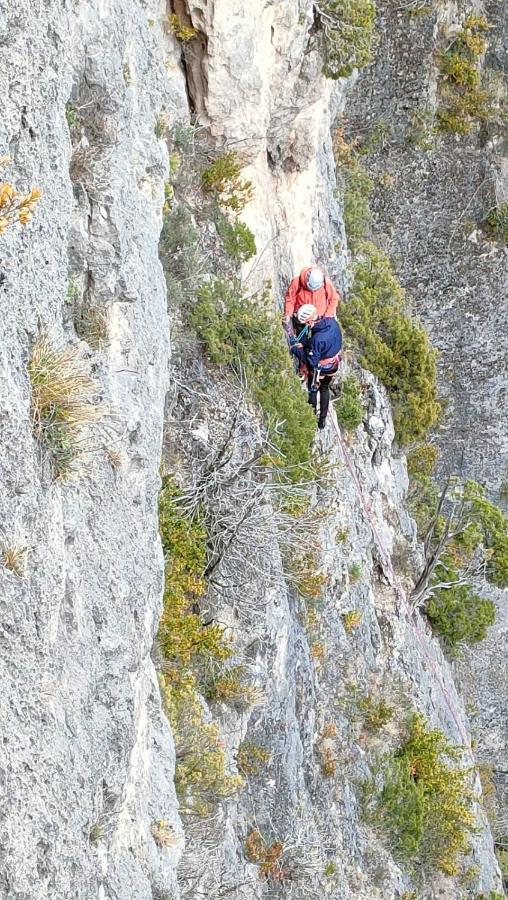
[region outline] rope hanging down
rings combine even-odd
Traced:
[[[408,619],[416,635],[424,655],[428,662],[463,743],[465,751],[473,764],[475,764],[468,735],[464,727],[461,717],[445,684],[440,671],[429,646],[428,639],[417,618],[417,613],[410,604],[400,580],[394,570],[390,554],[379,533],[374,514],[362,488],[353,463],[343,440],[333,407],[328,414],[336,433],[343,460],[354,484],[357,495],[371,528],[374,540],[382,559],[391,583],[395,591],[406,611]]]

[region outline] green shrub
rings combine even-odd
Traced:
[[[218,232],[222,240],[227,255],[235,262],[241,264],[247,261],[257,254],[257,250],[254,236],[246,224],[240,222],[232,223],[224,216],[220,214],[216,219],[216,224]]]
[[[165,271],[179,279],[186,279],[195,278],[199,257],[198,239],[200,234],[194,224],[190,210],[183,203],[165,210],[159,248],[161,258]]]
[[[490,210],[485,219],[484,224],[491,236],[505,244],[508,244],[508,202],[504,202]]]
[[[241,212],[253,196],[253,190],[252,183],[241,178],[242,165],[237,153],[233,151],[229,151],[221,155],[205,168],[201,175],[201,184],[204,192],[213,196],[219,206],[237,213]]]
[[[388,704],[382,699],[377,701],[369,695],[362,697],[359,704],[362,715],[365,728],[372,733],[377,733],[393,718],[395,711],[394,707]]]
[[[362,572],[361,566],[357,562],[351,565],[349,572],[349,576],[351,583],[355,583],[361,578]]]
[[[363,419],[363,410],[358,383],[354,376],[348,376],[342,381],[340,397],[334,404],[335,409],[339,423],[348,431],[355,430],[361,423]]]
[[[407,469],[410,476],[418,479],[431,477],[434,474],[439,456],[439,451],[437,446],[427,443],[422,443],[412,450],[407,457]]]
[[[442,731],[430,730],[423,716],[415,714],[411,720],[408,738],[395,753],[386,758],[383,769],[383,786],[371,809],[372,821],[386,831],[396,856],[429,871],[437,869],[448,875],[458,875],[460,857],[469,851],[468,834],[475,831],[475,818],[471,808],[476,798],[469,786],[469,770],[455,765],[460,757],[460,749],[451,745]],[[375,791],[374,784],[368,787]]]
[[[187,815],[210,816],[219,802],[234,795],[244,783],[242,777],[227,772],[227,761],[217,724],[205,721],[203,706],[198,696],[193,676],[188,674],[183,676],[173,672],[172,676],[164,675],[160,676],[161,691],[165,710],[171,724],[176,753],[175,786],[180,802],[180,811]]]
[[[476,543],[473,548],[481,541],[486,551],[487,562],[486,573],[488,580],[500,588],[508,587],[508,518],[502,510],[485,498],[485,489],[476,482],[470,480],[465,483],[463,493],[465,508],[473,523],[477,526],[476,537]],[[471,535],[471,526],[467,533],[464,528],[462,534]]]
[[[158,639],[168,665],[168,670],[195,669],[210,659],[224,660],[231,655],[231,645],[225,638],[223,629],[215,624],[205,625],[200,614],[194,611],[206,592],[206,585],[203,574],[206,564],[206,531],[200,519],[190,520],[183,514],[178,504],[179,492],[171,478],[165,476],[159,498],[159,527],[165,559],[165,579],[162,616],[160,621]]]
[[[192,520],[185,516],[179,504],[180,492],[170,477],[165,475],[159,499],[159,527],[165,559],[165,579],[162,616],[159,627],[158,639],[165,658],[164,673],[159,676],[165,711],[171,723],[176,753],[175,785],[184,813],[202,816],[210,815],[217,803],[235,793],[242,784],[242,778],[227,773],[227,762],[217,725],[205,721],[203,704],[199,697],[197,682],[203,671],[215,661],[225,661],[233,651],[221,627],[215,624],[205,624],[197,609],[207,590],[203,575],[206,564],[206,531],[199,517]]]
[[[371,223],[371,215],[369,203],[370,197],[374,189],[374,182],[357,161],[356,164],[347,171],[345,179],[344,220],[347,235],[350,246],[354,249],[365,236]]]
[[[269,763],[272,756],[271,752],[260,746],[248,741],[243,741],[240,745],[237,752],[237,763],[239,771],[246,775],[258,775]]]
[[[348,301],[342,307],[341,320],[347,333],[357,344],[361,352],[361,364],[377,375],[388,390],[393,408],[396,436],[401,445],[424,438],[428,430],[438,419],[441,409],[437,396],[436,367],[436,352],[432,349],[425,329],[406,312],[404,291],[394,275],[389,260],[383,252],[370,242],[361,246],[361,255],[355,267],[355,280]]]
[[[296,376],[279,326],[259,301],[255,305],[244,297],[241,284],[235,280],[231,282],[218,278],[198,290],[198,301],[189,312],[189,322],[204,345],[211,361],[216,364],[234,368],[239,365],[245,373],[252,397],[260,404],[271,440],[290,469],[293,480],[308,476],[308,467],[311,457],[311,447],[315,431],[314,417]]]
[[[198,32],[193,26],[183,23],[179,16],[175,14],[167,16],[167,22],[169,30],[181,44],[186,44],[194,40],[197,36]]]
[[[487,43],[484,34],[491,28],[484,16],[469,16],[451,46],[441,53],[439,59],[441,105],[436,114],[439,130],[465,134],[469,132],[476,121],[484,121],[490,119],[495,114],[494,97],[490,92],[482,87],[482,78],[479,67],[479,57],[486,51]]]
[[[341,616],[343,623],[344,628],[347,634],[352,633],[360,624],[362,620],[362,613],[358,610],[351,610],[347,612],[342,614]]]
[[[323,72],[325,76],[334,79],[350,76],[354,69],[361,69],[372,61],[372,55],[376,9],[373,0],[322,0],[316,7],[322,30],[324,61]]]
[[[494,603],[475,594],[471,586],[467,584],[463,584],[436,591],[429,600],[426,609],[426,613],[434,628],[444,639],[449,646],[453,648],[460,642],[471,644],[479,642],[485,638],[488,627],[494,623],[496,614]],[[450,570],[443,571],[442,567],[438,567],[437,578],[441,573],[447,578],[450,574]]]
[[[248,673],[245,665],[237,664],[226,668],[219,666],[207,673],[203,686],[203,694],[207,700],[226,704],[240,711],[244,711],[256,703],[259,696],[259,690],[248,682]]]

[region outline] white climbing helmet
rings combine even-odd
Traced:
[[[308,275],[307,280],[307,285],[308,289],[314,292],[322,287],[324,283],[324,277],[323,272],[318,268],[316,267],[311,269]]]
[[[317,310],[315,306],[311,304],[303,304],[297,311],[296,315],[298,320],[301,324],[305,324],[311,320],[312,318],[317,317]]]

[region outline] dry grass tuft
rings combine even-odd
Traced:
[[[108,317],[106,311],[96,306],[90,306],[80,305],[76,308],[74,321],[76,332],[81,339],[87,342],[92,349],[100,351],[108,344]]]
[[[2,547],[0,559],[3,567],[7,569],[20,578],[24,578],[26,574],[26,548],[19,545]]]
[[[87,426],[101,418],[102,413],[97,401],[98,386],[92,377],[78,347],[72,346],[65,349],[53,348],[46,335],[41,335],[35,344],[28,368],[31,385],[31,404],[33,428],[37,438],[47,446],[51,454],[56,477],[66,477],[74,471],[75,461],[83,450],[84,433]]]
[[[167,848],[177,846],[180,842],[180,836],[166,820],[157,820],[152,823],[151,828],[151,833],[156,845],[162,848]]]

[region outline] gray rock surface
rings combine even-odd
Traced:
[[[0,348],[1,390],[0,516],[3,546],[27,546],[27,576],[22,580],[1,566],[1,607],[0,896],[12,900],[148,898],[157,885],[170,889],[180,848],[161,853],[150,832],[152,821],[163,818],[180,830],[173,784],[174,756],[171,735],[161,709],[150,653],[160,608],[163,567],[156,516],[163,405],[168,381],[169,347],[164,282],[157,256],[167,152],[153,130],[164,103],[173,115],[187,115],[184,84],[177,70],[169,79],[163,64],[159,27],[150,27],[149,16],[157,17],[156,5],[118,0],[109,4],[47,2],[36,10],[30,2],[2,3],[0,9],[0,93],[2,100],[0,151],[13,157],[7,174],[19,188],[38,186],[45,193],[27,230],[12,229],[1,239],[2,305]],[[104,352],[94,352],[84,341],[80,346],[97,379],[105,415],[90,435],[81,461],[82,477],[62,483],[53,480],[46,453],[32,434],[27,364],[36,335],[43,330],[56,343],[76,342],[68,284],[105,312],[109,336]],[[66,117],[66,113],[92,125],[81,144],[81,123],[73,129],[73,148]]]
[[[381,737],[368,738],[358,709],[361,696],[388,697],[401,719],[414,705],[455,740],[467,739],[467,722],[449,667],[421,621],[418,638],[395,586],[392,569],[374,541],[368,510],[399,578],[409,586],[419,559],[413,524],[404,507],[405,464],[392,456],[393,425],[385,395],[370,376],[362,374],[365,422],[347,442],[354,470],[347,470],[330,426],[316,442],[331,471],[310,488],[308,503],[325,507],[326,518],[313,523],[319,565],[327,584],[321,605],[311,617],[293,585],[287,557],[296,550],[269,485],[244,517],[245,491],[257,490],[255,473],[242,466],[262,441],[259,418],[242,394],[236,412],[223,380],[199,363],[189,361],[179,343],[177,310],[170,309],[180,365],[185,358],[187,386],[169,378],[169,331],[163,277],[157,254],[168,159],[164,137],[176,121],[188,122],[188,98],[215,139],[241,148],[256,194],[244,217],[256,234],[260,258],[243,274],[253,291],[268,277],[279,297],[288,278],[313,256],[324,263],[342,286],[347,284],[345,237],[335,186],[329,131],[334,112],[345,102],[341,86],[332,89],[320,75],[320,60],[309,40],[313,14],[310,0],[192,3],[190,16],[200,35],[184,61],[157,4],[151,0],[95,0],[79,3],[48,1],[35,12],[28,0],[0,0],[0,152],[13,156],[9,176],[20,187],[40,186],[45,194],[30,225],[0,238],[0,266],[4,274],[0,344],[0,506],[2,546],[27,546],[27,578],[19,578],[1,565],[0,897],[10,900],[171,900],[272,897],[396,900],[409,890],[409,879],[361,817],[356,784],[374,769],[376,754],[399,739],[397,722]],[[233,769],[239,742],[246,737],[267,747],[273,755],[265,777],[250,777],[243,791],[206,821],[180,822],[173,783],[175,761],[171,733],[162,711],[151,652],[161,606],[163,568],[156,514],[165,399],[171,382],[164,437],[164,464],[176,472],[198,472],[219,450],[236,414],[229,464],[221,473],[225,523],[236,534],[210,586],[208,609],[232,629],[256,694],[249,710],[212,707]],[[89,432],[79,479],[54,481],[47,455],[32,433],[27,365],[35,339],[42,329],[56,342],[77,344],[98,380],[103,417]],[[481,809],[472,858],[479,871],[467,890],[453,880],[437,879],[422,888],[422,898],[468,898],[500,887],[490,832]],[[253,826],[282,843],[290,881],[270,888],[244,854],[245,839]],[[107,342],[97,351],[76,333],[76,305],[98,308],[107,319]],[[176,835],[170,848],[157,847],[150,828],[162,818]],[[352,609],[362,614],[358,627],[348,634],[341,616]],[[328,749],[337,763],[334,778],[323,778],[323,758]],[[361,503],[351,472],[356,472],[368,507]]]

